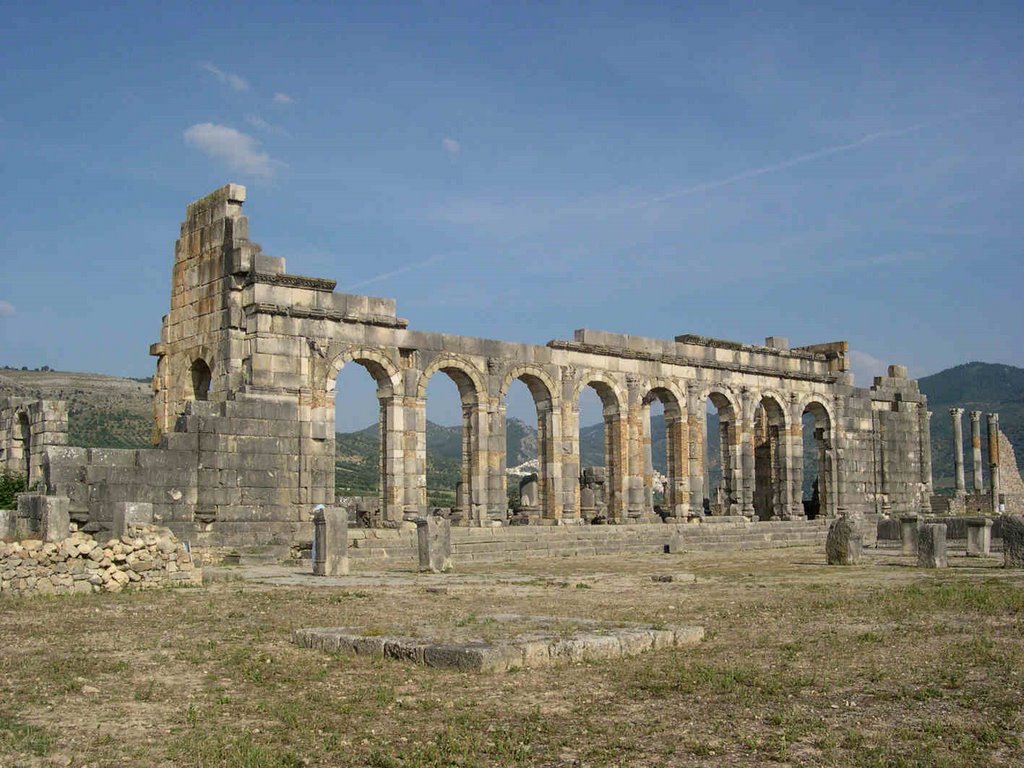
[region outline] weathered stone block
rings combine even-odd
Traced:
[[[901,550],[903,555],[913,555],[917,553],[918,547],[918,531],[921,524],[921,519],[917,516],[906,516],[900,518]]]
[[[1001,519],[1001,531],[1004,553],[1004,567],[1011,568],[1024,568],[1024,516],[1006,516]]]
[[[17,514],[15,510],[0,510],[0,541],[11,541],[15,540],[16,532]]]
[[[320,576],[338,576],[347,575],[349,571],[348,548],[348,514],[346,509],[339,507],[331,507],[327,508],[320,506],[314,512],[313,574]]]
[[[826,540],[826,551],[827,565],[855,565],[859,562],[862,550],[862,537],[855,521],[847,516],[842,516],[833,521],[830,525]]]
[[[918,534],[918,566],[928,568],[943,568],[948,567],[946,542],[946,525],[942,523],[921,525]]]
[[[971,518],[966,521],[967,539],[967,556],[975,557],[989,555],[991,550],[991,535],[993,523],[991,519],[985,518]]]
[[[427,517],[416,519],[419,566],[421,570],[428,570],[434,572],[446,572],[452,569],[451,550],[451,531],[450,522],[443,518],[431,515]]]
[[[113,537],[117,538],[125,534],[131,528],[153,524],[153,504],[146,502],[114,502],[113,507],[113,519],[111,531]]]

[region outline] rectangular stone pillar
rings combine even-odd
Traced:
[[[421,571],[446,572],[452,569],[451,550],[451,533],[449,520],[431,515],[416,519],[417,531],[419,567]]]
[[[125,534],[128,529],[143,525],[151,525],[153,521],[153,503],[133,502],[115,502],[113,506],[113,520],[111,534],[112,538],[119,538]]]
[[[954,407],[949,409],[952,420],[953,436],[954,458],[955,490],[956,495],[965,495],[966,491],[964,466],[962,424],[962,419],[963,409]]]
[[[705,478],[706,472],[705,461],[706,419],[706,402],[700,395],[699,386],[694,382],[688,382],[687,387],[687,440],[689,476],[690,509],[692,514],[702,514],[705,491]]]
[[[1006,516],[1000,521],[1004,555],[1004,568],[1024,568],[1024,517],[1018,516]]]
[[[966,521],[967,533],[967,556],[974,557],[986,556],[990,554],[991,548],[991,534],[993,522],[987,518],[971,518]]]
[[[997,413],[990,413],[987,417],[987,425],[989,448],[990,480],[991,494],[991,512],[996,515],[1001,513],[999,498],[1000,493],[999,458],[999,417]]]
[[[16,532],[17,514],[16,510],[0,510],[0,541],[14,541],[16,537]]]
[[[946,525],[942,523],[936,524],[923,524],[918,531],[918,566],[925,568],[948,568],[946,541]]]
[[[970,411],[971,431],[972,463],[973,476],[972,485],[974,493],[979,495],[983,493],[983,486],[982,467],[980,411]]]
[[[320,507],[314,511],[313,574],[319,576],[338,576],[347,575],[349,571],[349,562],[347,552],[348,511],[341,507]]]
[[[61,542],[70,535],[70,501],[67,497],[42,495],[37,493],[24,493],[17,496],[18,509],[15,524],[15,537],[19,539],[37,538],[47,542]]]
[[[921,522],[920,517],[916,516],[905,516],[900,518],[901,549],[902,555],[915,555],[918,551],[918,533]]]

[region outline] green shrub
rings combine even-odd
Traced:
[[[17,494],[27,491],[27,482],[25,477],[18,473],[4,469],[0,471],[0,509],[14,509],[16,505],[16,500]]]

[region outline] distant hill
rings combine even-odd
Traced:
[[[131,379],[88,373],[17,370],[3,367],[0,371],[0,399],[10,396],[64,400],[68,404],[69,420],[69,445],[87,447],[131,448],[150,447],[153,421],[152,387],[149,379]]]
[[[988,473],[987,433],[984,414],[997,411],[1000,416],[1000,428],[1013,445],[1019,462],[1024,458],[1024,369],[1008,365],[971,362],[919,379],[920,390],[928,397],[929,409],[933,412],[931,427],[933,481],[937,490],[955,488],[954,473],[952,420],[947,410],[951,407],[962,407],[965,411],[962,420],[963,427],[965,471],[967,486],[971,488],[970,410],[982,410],[982,445],[984,473],[987,483]]]

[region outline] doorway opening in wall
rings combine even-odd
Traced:
[[[197,358],[191,365],[192,398],[197,401],[206,401],[208,398],[212,380],[212,374],[209,365],[201,358]]]
[[[820,403],[810,402],[802,413],[802,497],[804,512],[809,519],[830,515],[832,507],[832,476],[833,468],[831,438],[831,425],[828,413]]]
[[[334,473],[336,503],[362,513],[375,512],[381,508],[382,486],[382,433],[381,410],[377,394],[378,384],[371,372],[361,364],[345,363],[336,378],[334,395],[335,429]]]
[[[548,412],[551,407],[551,398],[546,386],[536,377],[523,376],[513,380],[509,386],[505,401],[506,430],[505,459],[506,495],[509,513],[516,516],[538,517],[547,509],[549,486],[547,471],[551,458],[547,454],[550,437],[547,433],[549,426]]]
[[[447,510],[453,522],[469,521],[482,502],[479,496],[481,490],[474,487],[479,476],[477,440],[479,429],[477,408],[478,398],[473,379],[462,369],[445,366],[429,377],[426,389],[426,503],[429,508]]]
[[[757,405],[754,416],[754,473],[755,482],[753,500],[755,513],[759,519],[766,520],[774,518],[781,519],[790,512],[785,507],[783,468],[784,459],[782,439],[785,433],[785,422],[784,413],[779,402],[772,397],[765,395]]]
[[[582,388],[578,403],[579,417],[580,493],[580,515],[587,522],[605,523],[620,516],[622,485],[623,440],[619,401],[609,384],[594,380]]]
[[[731,446],[732,436],[735,425],[735,417],[734,410],[728,398],[718,392],[711,392],[707,397],[704,444],[704,486],[706,490],[703,499],[704,513],[716,515],[739,514],[733,511],[738,509],[740,501],[735,483],[734,461],[735,453]]]

